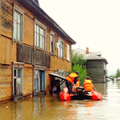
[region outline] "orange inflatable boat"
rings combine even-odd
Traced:
[[[59,96],[60,100],[63,101],[78,100],[88,99],[95,100],[97,101],[98,99],[98,101],[103,99],[102,94],[94,90],[93,90],[90,92],[86,92],[82,89],[84,88],[81,88],[77,89],[76,93],[72,94],[70,94],[68,93],[68,89],[66,86],[65,89],[64,87],[62,91],[60,91]]]
[[[103,99],[102,94],[94,90],[90,93],[92,93],[91,99],[94,100],[102,100]]]

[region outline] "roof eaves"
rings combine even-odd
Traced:
[[[96,61],[100,60],[105,62],[105,64],[109,64],[108,63],[106,59],[85,59],[91,61]]]
[[[67,38],[67,42],[68,40],[71,44],[75,44],[76,42],[62,29],[51,17],[46,14],[48,13],[43,12],[45,11],[38,6],[40,5],[38,5],[32,0],[28,0],[20,1],[22,0],[17,0],[17,1],[25,6],[27,6],[26,3],[33,7],[37,12],[36,14],[39,13],[39,16],[36,16],[41,18],[41,16],[45,18],[42,19],[45,19],[51,27],[54,27],[60,34],[66,38]]]
[[[108,64],[107,60],[104,58],[100,56],[98,56],[92,52],[89,52],[88,56],[90,54],[97,57],[98,58],[87,58],[84,56],[88,54],[85,53],[85,50],[79,48],[75,50],[77,51],[75,52],[80,53],[82,50],[82,54],[84,57],[84,59],[89,60],[101,60],[105,62],[107,64]]]

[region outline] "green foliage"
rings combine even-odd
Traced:
[[[87,77],[86,67],[85,63],[86,65],[86,60],[82,58],[85,57],[83,55],[79,55],[78,53],[73,54],[73,51],[72,53],[72,71],[70,71],[70,73],[73,72],[79,71],[79,77],[81,86],[82,85],[85,78]]]
[[[117,69],[115,77],[117,78],[120,77],[120,70],[118,69]]]
[[[74,64],[79,64],[80,66],[85,65],[86,61],[87,60],[83,59],[84,55],[80,55],[77,53],[74,54],[74,51],[72,51],[72,66],[76,65]]]

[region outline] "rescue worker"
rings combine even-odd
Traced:
[[[95,88],[94,87],[90,78],[87,78],[84,80],[83,87],[86,93],[87,92],[91,91]]]
[[[66,79],[65,83],[66,81],[66,85],[68,89],[69,94],[74,93],[72,91],[72,87],[75,83],[76,85],[77,79],[78,81],[78,76],[79,72],[77,71],[74,73],[69,74],[65,79]]]

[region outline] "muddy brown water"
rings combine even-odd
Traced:
[[[111,81],[106,84],[94,84],[95,88],[101,93],[103,94],[103,100],[101,101],[81,100],[75,100],[68,102],[60,102],[56,96],[49,96],[49,95],[41,97],[39,96],[32,98],[27,98],[23,100],[8,102],[0,103],[0,120],[120,120],[120,81],[117,81],[113,82]]]

